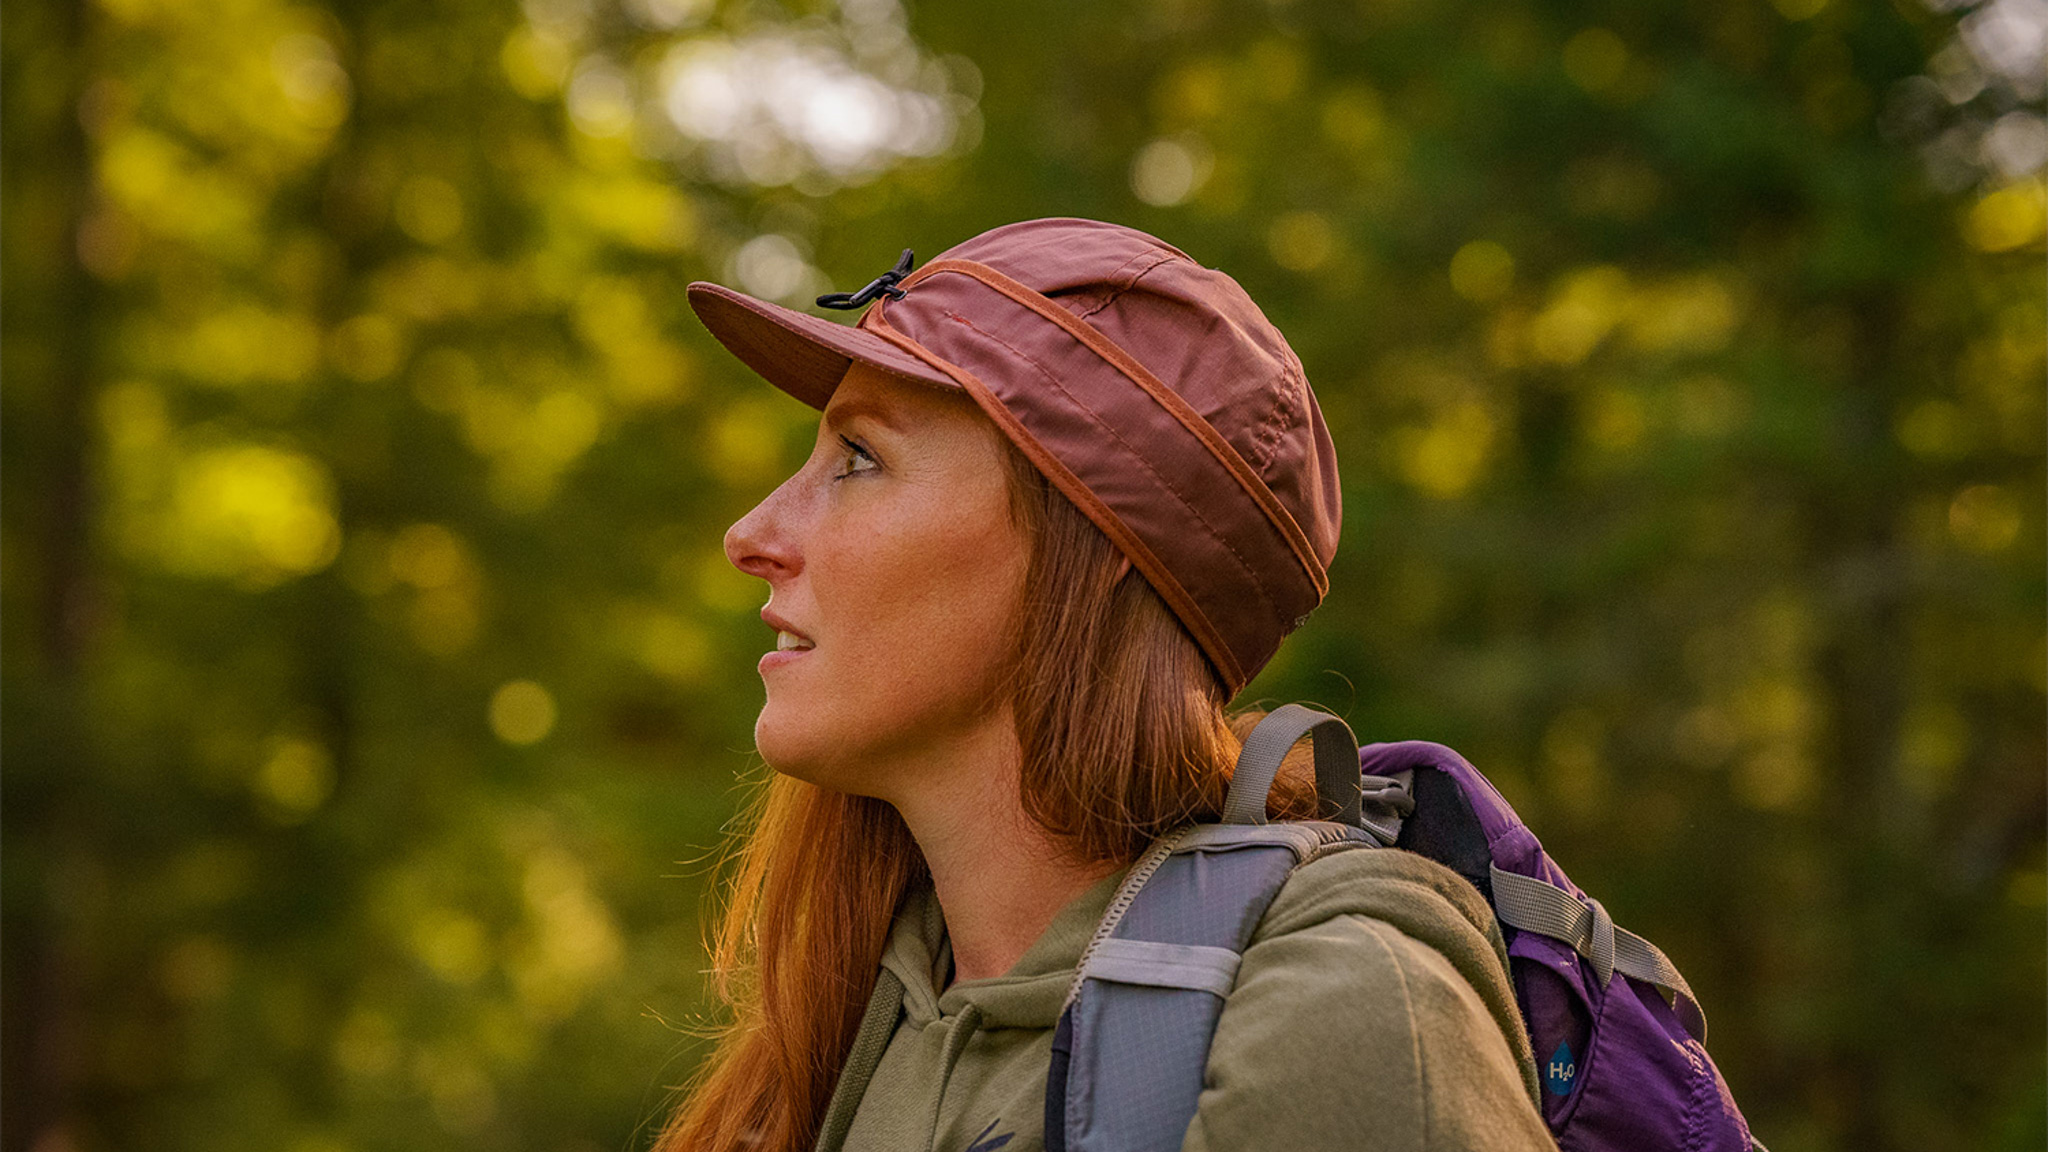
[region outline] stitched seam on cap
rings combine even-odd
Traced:
[[[1306,388],[1306,382],[1291,365],[1283,363],[1283,379],[1290,389],[1275,396],[1273,406],[1259,424],[1253,435],[1255,450],[1252,464],[1263,475],[1286,432],[1293,426],[1295,387]]]
[[[1111,281],[1130,266],[1150,257],[1152,261],[1106,295],[1099,304],[1083,312],[1075,313],[1076,317],[1084,320],[1107,307],[1155,268],[1176,258],[1173,254],[1151,251],[1135,255],[1104,278]]]
[[[1274,618],[1284,625],[1289,622],[1257,573],[1228,539],[1213,526],[1179,488],[1163,476],[1110,424],[1093,409],[1070,391],[1052,370],[1027,353],[976,324],[968,318],[947,310],[946,316],[964,325],[1011,352],[1040,371],[1052,385],[1071,400],[1079,410],[1111,436],[1163,487],[1182,503],[1214,540],[1226,549],[1244,572]]]
[[[993,289],[1058,326],[1099,355],[1164,407],[1222,463],[1282,536],[1316,589],[1318,601],[1327,590],[1326,569],[1311,541],[1239,447],[1227,439],[1180,396],[1157,378],[1138,360],[1097,329],[1029,287],[1011,279],[995,269],[969,261],[938,260],[922,269],[920,275],[954,271]],[[1290,354],[1283,362],[1299,364]]]

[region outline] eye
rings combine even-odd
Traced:
[[[842,454],[844,470],[834,475],[834,480],[846,478],[859,473],[873,470],[880,466],[866,447],[841,434],[839,439],[845,450]]]

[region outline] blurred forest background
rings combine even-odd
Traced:
[[[751,781],[763,588],[726,567],[720,533],[802,458],[816,417],[725,358],[686,312],[683,285],[705,277],[795,304],[1020,217],[1082,214],[1141,226],[1238,277],[1297,345],[1344,463],[1347,523],[1329,601],[1242,699],[1320,701],[1366,737],[1449,741],[1491,773],[1573,875],[1678,961],[1709,1007],[1716,1055],[1761,1136],[1778,1152],[2039,1149],[2048,1139],[2048,897],[2044,725],[2044,0],[1058,0],[1018,4],[827,0],[7,0],[0,70],[4,119],[4,647],[4,1067],[5,1150],[630,1150],[701,1053],[701,923],[724,831]]]

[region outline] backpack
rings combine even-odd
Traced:
[[[1056,1030],[1046,1096],[1045,1145],[1049,1152],[1172,1152],[1180,1147],[1203,1086],[1208,1049],[1242,954],[1265,910],[1295,867],[1322,853],[1391,846],[1418,852],[1458,872],[1488,900],[1507,942],[1511,978],[1538,1064],[1543,1116],[1563,1152],[1761,1152],[1705,1047],[1706,1021],[1684,978],[1655,945],[1614,925],[1603,906],[1574,886],[1491,783],[1458,754],[1438,744],[1408,742],[1358,747],[1342,719],[1288,704],[1266,716],[1245,740],[1220,824],[1192,826],[1162,839],[1141,857],[1108,907],[1081,960]],[[1318,791],[1333,821],[1266,823],[1266,797],[1281,760],[1304,735],[1313,739]]]

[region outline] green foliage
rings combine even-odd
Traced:
[[[1490,772],[1574,875],[1681,963],[1715,1020],[1715,1052],[1761,1136],[1779,1151],[2034,1147],[2043,1128],[2045,942],[2042,204],[2037,97],[1955,35],[1983,16],[1856,0],[1578,5],[1400,0],[1008,5],[561,0],[447,3],[107,0],[10,8],[6,24],[3,398],[6,1148],[616,1148],[634,1144],[703,1049],[700,912],[748,767],[760,590],[724,565],[721,531],[796,462],[812,414],[748,377],[686,315],[684,284],[710,277],[793,302],[1020,217],[1090,215],[1141,226],[1238,277],[1296,343],[1343,458],[1347,517],[1331,598],[1244,697],[1319,700],[1367,737],[1448,740]]]

